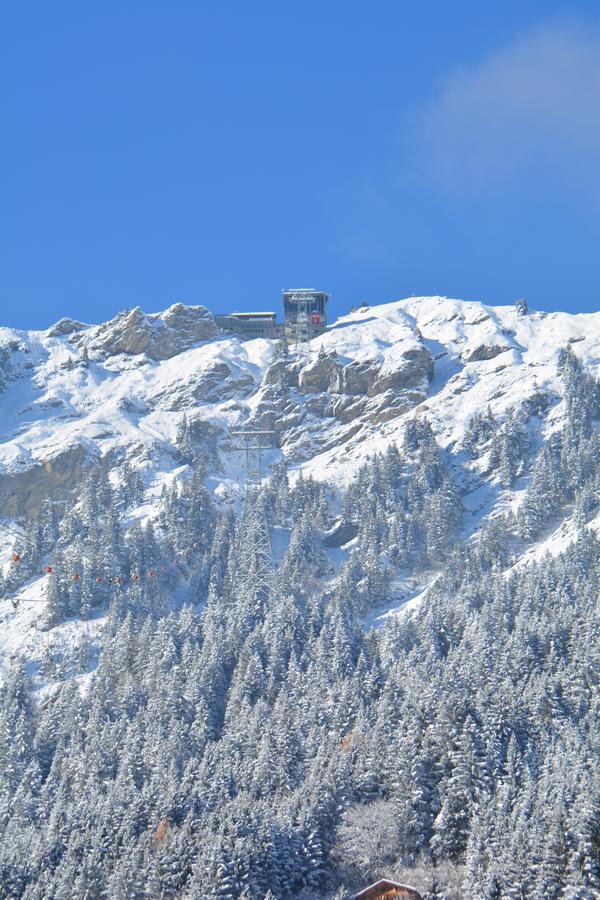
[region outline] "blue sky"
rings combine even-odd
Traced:
[[[65,314],[91,322],[105,320],[127,305],[157,311],[176,301],[205,304],[214,310],[278,308],[282,287],[312,286],[331,291],[334,315],[361,301],[376,303],[412,294],[435,293],[506,304],[523,294],[534,308],[591,311],[600,308],[600,24],[597,2],[425,2],[330,0],[227,2],[34,2],[7,0],[0,9],[0,79],[1,89],[0,297],[2,325],[44,328]]]

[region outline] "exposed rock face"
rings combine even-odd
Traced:
[[[184,412],[188,423],[202,421],[205,431],[197,430],[196,446],[208,457],[208,441],[213,443],[210,471],[235,482],[237,466],[229,466],[230,429],[254,427],[276,431],[276,444],[291,466],[308,463],[323,478],[351,478],[359,461],[391,440],[400,440],[408,415],[426,415],[448,446],[462,441],[466,395],[476,399],[471,411],[492,409],[500,421],[513,414],[518,397],[534,411],[558,402],[562,389],[557,381],[556,355],[566,342],[574,343],[581,359],[597,361],[600,323],[592,317],[572,317],[562,314],[517,316],[512,308],[491,308],[439,298],[412,298],[344,316],[313,341],[310,362],[265,339],[245,341],[217,334],[211,314],[203,307],[174,306],[159,315],[145,315],[140,309],[124,312],[110,322],[92,327],[65,318],[43,333],[0,328],[0,388],[5,380],[0,427],[0,497],[3,515],[19,518],[34,511],[44,499],[63,498],[77,489],[87,458],[116,452],[151,472],[181,464],[180,435]],[[435,360],[435,392],[429,392]]]
[[[345,364],[334,354],[320,354],[315,361],[301,371],[298,381],[300,390],[304,393],[325,392],[353,396],[365,396],[371,398],[390,391],[399,392],[409,389],[425,389],[433,374],[434,365],[432,357],[425,345],[417,349],[409,348],[393,363],[367,360]]]
[[[0,474],[0,507],[3,516],[14,518],[28,517],[36,513],[46,499],[66,499],[72,495],[74,489],[80,483],[86,460],[86,449],[80,444],[76,444],[47,460],[36,463],[24,470],[11,472],[10,469]]]
[[[341,393],[341,380],[344,369],[335,356],[331,355],[320,354],[317,359],[301,371],[299,381],[299,388],[304,393],[316,393],[320,392]]]
[[[68,335],[77,332],[81,331],[88,327],[84,324],[76,320],[67,317],[63,317],[54,325],[46,331],[49,337],[55,337]]]
[[[110,322],[95,330],[87,344],[88,350],[100,352],[106,355],[115,355],[121,353],[136,355],[144,352],[149,348],[152,338],[152,327],[148,317],[138,308],[120,313]]]
[[[223,361],[215,361],[211,364],[204,366],[181,384],[170,384],[150,397],[152,407],[172,411],[184,411],[196,408],[199,403],[219,403],[235,398],[244,399],[256,389],[255,380],[250,373],[237,371]]]
[[[265,397],[272,398],[276,397],[287,396],[290,389],[299,390],[299,378],[301,371],[301,367],[299,363],[291,358],[282,359],[274,356],[270,364],[263,373],[261,388]]]
[[[0,392],[4,389],[10,373],[11,363],[11,356],[9,347],[0,346]]]
[[[323,349],[305,366],[297,359],[275,359],[264,375],[258,403],[251,418],[252,427],[274,430],[290,461],[301,461],[314,451],[315,443],[321,442],[321,449],[346,443],[364,429],[394,419],[418,405],[426,398],[434,367],[431,354],[416,331],[407,324],[402,344],[380,342],[375,358],[353,360],[338,355],[335,349]],[[328,338],[333,343],[335,336],[330,334]]]
[[[216,335],[216,328],[212,314],[203,306],[188,307],[181,304],[176,304],[160,315],[146,315],[139,307],[122,312],[110,322],[96,328],[84,339],[88,350],[108,356],[124,353],[130,355],[146,354],[150,359],[157,360],[169,359],[198,343]],[[79,342],[76,337],[73,342]]]
[[[356,419],[365,411],[367,404],[366,398],[354,398],[347,396],[341,396],[336,399],[333,409],[334,417],[341,423],[346,424]]]
[[[213,317],[206,307],[200,306],[191,307],[180,304],[175,304],[154,321],[154,325],[161,323],[145,352],[152,359],[168,359],[189,348],[195,344],[213,337],[217,332]]]
[[[509,346],[489,345],[480,345],[473,350],[467,353],[464,362],[472,362],[483,361],[493,359],[499,355],[511,349]]]
[[[220,362],[205,370],[202,374],[192,392],[193,397],[197,400],[205,402],[222,401],[238,395],[244,396],[255,387],[255,382],[251,375],[247,374],[236,376],[228,365],[224,362]]]
[[[178,335],[180,339],[189,340],[193,343],[203,340],[216,334],[212,313],[204,306],[188,306],[178,303],[173,305],[157,317],[161,321],[174,333]]]
[[[340,522],[323,537],[323,546],[336,548],[342,546],[352,540],[358,534],[358,527],[353,523],[346,523]]]
[[[290,461],[301,461],[309,456],[319,444],[322,450],[329,446],[343,445],[352,439],[359,440],[361,432],[402,415],[423,402],[427,396],[435,362],[412,320],[400,313],[377,328],[370,346],[364,347],[362,340],[362,324],[351,322],[338,330],[333,329],[314,342],[320,349],[307,364],[292,355],[285,359],[277,355],[264,373],[258,399],[250,417],[249,426],[275,431],[278,441]]]

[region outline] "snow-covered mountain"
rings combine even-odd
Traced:
[[[598,831],[597,610],[600,548],[600,315],[549,314],[436,297],[419,297],[361,309],[339,319],[301,353],[275,341],[223,336],[207,308],[176,306],[153,316],[134,308],[97,327],[65,319],[43,333],[0,329],[0,857],[0,894],[13,897],[206,897],[346,898],[384,874],[419,884],[424,897],[599,896]],[[246,474],[236,430],[272,430],[272,447],[265,452],[262,505],[241,515]],[[276,570],[264,591],[250,577],[261,564],[260,508],[270,531]]]
[[[89,327],[65,319],[43,333],[0,328],[1,379],[0,501],[5,515],[21,517],[47,497],[68,495],[90,456],[114,452],[143,468],[149,488],[179,471],[178,431],[184,418],[198,424],[216,453],[210,474],[216,485],[226,485],[240,474],[231,456],[231,428],[269,426],[277,431],[279,448],[271,457],[284,455],[292,465],[334,483],[346,483],[363,459],[399,437],[409,416],[427,416],[441,445],[459,450],[470,418],[489,409],[499,418],[525,414],[527,400],[543,394],[552,408],[543,430],[557,427],[562,419],[556,362],[560,349],[572,344],[586,369],[596,374],[600,368],[600,314],[532,313],[520,317],[513,307],[494,307],[437,297],[420,297],[362,309],[338,320],[325,334],[313,340],[310,359],[274,360],[275,343],[264,339],[246,340],[218,335],[205,308],[175,306],[158,316],[144,315],[138,308],[102,325]]]
[[[184,424],[205,459],[210,488],[219,504],[238,504],[243,494],[243,459],[233,448],[231,429],[264,428],[276,431],[276,446],[265,455],[267,466],[285,457],[292,477],[300,471],[330,485],[336,494],[348,485],[365,459],[401,441],[407,422],[417,417],[428,421],[439,444],[461,463],[460,490],[468,514],[465,529],[470,534],[494,509],[516,507],[528,476],[506,490],[484,452],[474,457],[464,451],[470,422],[490,412],[498,422],[519,422],[529,431],[531,455],[565,419],[557,363],[560,351],[571,345],[587,372],[600,373],[600,314],[520,313],[512,306],[499,307],[438,297],[415,297],[374,307],[365,307],[339,319],[312,343],[310,355],[285,354],[272,340],[220,336],[207,308],[177,305],[158,315],[146,315],[139,309],[124,312],[105,324],[91,327],[65,318],[46,331],[0,330],[1,387],[0,504],[5,521],[14,531],[47,500],[77,498],[78,483],[92,460],[111,455],[115,468],[128,463],[142,473],[146,490],[139,517],[149,519],[165,485],[186,478],[188,469],[179,444]],[[0,604],[0,620],[6,630],[1,652],[12,656],[25,641],[32,652],[42,641],[34,627],[41,606],[23,604],[15,614],[8,595]],[[563,546],[574,536],[567,520],[528,554]],[[18,592],[22,598],[43,599],[43,577]],[[5,538],[4,559],[6,569],[14,541]],[[59,626],[63,632],[77,631],[76,623]],[[7,627],[17,619],[22,628]]]

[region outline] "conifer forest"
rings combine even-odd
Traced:
[[[415,331],[405,372],[422,365],[417,379],[393,385],[383,367],[362,387],[346,387],[366,369],[327,345],[308,363],[278,344],[253,378],[220,347],[214,364],[231,370],[192,385],[204,404],[231,409],[254,390],[257,404],[244,412],[243,425],[278,431],[277,446],[266,454],[258,519],[244,510],[244,473],[227,470],[225,435],[172,389],[168,407],[158,386],[148,404],[173,411],[171,442],[136,458],[123,442],[97,448],[36,499],[20,481],[14,515],[6,505],[0,601],[5,646],[0,684],[0,897],[34,900],[184,898],[342,900],[384,876],[414,886],[426,900],[518,898],[580,900],[600,899],[600,528],[600,382],[578,339],[561,342],[548,363],[548,384],[541,375],[526,393],[476,394],[488,371],[500,380],[517,366],[518,347],[484,341],[454,357],[424,359],[427,336]],[[275,563],[260,590],[245,571],[244,550],[260,517],[268,526]],[[102,364],[97,336],[75,347],[76,361],[59,359],[60,376],[90,381]],[[313,470],[305,461],[345,446],[358,422],[367,435],[338,480],[335,456]],[[120,407],[134,424],[146,414],[135,397],[137,372],[128,361],[129,386]],[[241,354],[275,342],[222,340]],[[510,312],[515,329],[538,327],[524,309]],[[17,382],[7,363],[0,402]],[[357,327],[357,345],[371,326],[366,311]],[[152,481],[159,468],[175,476]]]

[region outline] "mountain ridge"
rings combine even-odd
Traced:
[[[65,444],[81,443],[104,453],[121,443],[151,444],[159,430],[166,444],[171,444],[182,414],[197,411],[223,431],[251,419],[267,421],[267,403],[259,396],[268,386],[274,343],[263,339],[243,341],[214,334],[190,347],[189,311],[197,311],[202,326],[211,319],[205,307],[184,307],[180,304],[148,317],[138,308],[99,326],[89,326],[57,338],[54,326],[42,333],[0,329],[0,351],[10,360],[4,363],[4,390],[0,400],[5,414],[0,457],[3,474],[27,466],[27,457],[43,463]],[[348,442],[344,419],[383,426],[385,440],[391,439],[392,427],[381,422],[382,418],[400,419],[417,406],[441,426],[442,441],[459,439],[459,433],[448,432],[448,424],[469,414],[467,406],[455,398],[462,393],[470,393],[473,412],[490,404],[503,415],[513,402],[510,393],[518,387],[519,397],[556,387],[555,362],[561,348],[574,342],[584,365],[597,372],[600,351],[600,314],[532,313],[520,317],[513,308],[435,298],[412,298],[362,310],[341,318],[311,344],[315,354],[324,354],[330,359],[293,367],[301,377],[292,379],[296,400],[301,400],[313,431],[321,419],[338,431],[336,444]],[[147,338],[147,322],[162,323],[176,319],[182,335],[179,352],[157,362],[139,348]],[[105,351],[123,324],[136,353]],[[282,444],[288,455],[298,444],[298,431],[291,426]],[[300,451],[296,462],[308,463]],[[26,389],[19,399],[18,384]],[[316,474],[317,463],[307,467]]]
[[[534,313],[437,298],[414,298],[350,313],[314,341],[311,354],[268,341],[214,336],[189,343],[211,316],[181,309],[164,345],[165,319],[127,312],[101,327],[64,322],[44,333],[0,332],[4,370],[0,486],[4,548],[0,578],[0,731],[0,796],[4,810],[0,873],[14,896],[86,896],[100,884],[106,896],[263,896],[341,898],[384,871],[418,885],[425,897],[485,896],[500,883],[519,895],[553,896],[568,883],[582,900],[600,885],[594,853],[598,803],[591,764],[597,757],[597,588],[600,575],[600,316]],[[259,506],[243,508],[245,475],[235,430],[272,427],[277,439],[265,455]],[[258,591],[253,587],[257,528],[273,549],[274,569]],[[129,892],[134,870],[144,886]]]

